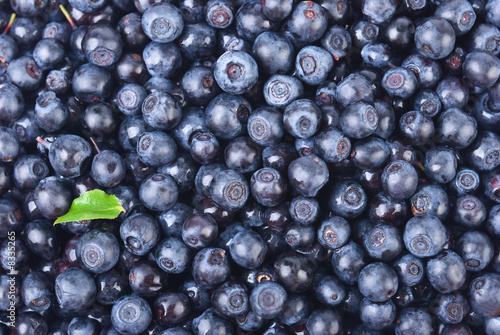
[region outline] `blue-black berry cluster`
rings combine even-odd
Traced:
[[[0,0],[0,103],[0,335],[386,335],[500,335],[500,0]],[[53,225],[55,220],[67,213],[74,199],[95,188],[116,196],[126,211],[113,220],[80,220]]]

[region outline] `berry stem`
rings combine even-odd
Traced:
[[[66,9],[61,3],[59,6],[60,9],[63,13],[67,20],[70,24],[73,29],[76,29],[77,27],[77,26],[73,20],[69,13]]]
[[[97,153],[100,154],[101,152],[98,146],[95,141],[91,136],[90,139],[91,140],[93,144],[96,149]]]
[[[37,142],[41,144],[46,148],[49,149],[51,145],[51,144],[44,139],[39,136],[36,139]]]
[[[11,28],[12,25],[17,15],[15,14],[17,13],[12,13],[9,21],[7,26],[6,27],[3,32],[3,34],[7,34]]]
[[[418,160],[415,164],[423,171],[425,172],[425,168],[423,164],[419,161]]]

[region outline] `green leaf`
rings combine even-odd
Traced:
[[[99,219],[115,219],[121,212],[125,212],[125,210],[121,205],[120,200],[114,195],[109,195],[101,190],[92,190],[84,193],[79,197],[73,200],[73,202],[68,212],[64,215],[58,218],[54,223],[54,225],[59,223],[84,220]]]

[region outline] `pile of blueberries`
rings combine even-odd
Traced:
[[[0,0],[0,113],[0,335],[227,335],[231,334],[300,335],[432,335],[500,334],[500,9],[499,0]],[[54,221],[68,211],[74,199],[95,188],[116,196],[126,211],[113,220],[81,220],[54,225]]]

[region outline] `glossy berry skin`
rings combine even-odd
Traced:
[[[214,28],[218,29],[222,29],[226,28],[231,25],[234,19],[234,11],[233,4],[229,1],[215,1],[213,0],[206,3],[204,9],[204,14],[205,20],[208,24]]]
[[[418,178],[416,170],[412,165],[405,161],[399,160],[392,162],[385,167],[382,176],[382,182],[385,194],[399,201],[407,199],[416,192],[418,184]]]
[[[398,319],[395,329],[395,335],[401,335],[408,334],[412,332],[417,329],[423,333],[421,334],[432,334],[434,330],[433,322],[432,317],[428,312],[422,309],[412,308],[405,308],[400,312]]]
[[[167,276],[155,263],[149,262],[141,262],[139,261],[131,268],[128,277],[129,284],[132,291],[142,297],[152,297],[156,296],[167,287]]]
[[[295,67],[298,77],[305,83],[309,85],[318,85],[325,81],[329,72],[332,68],[334,63],[331,54],[326,50],[320,47],[312,46],[306,46],[299,51],[296,56]]]
[[[459,168],[456,175],[450,186],[453,188],[458,195],[464,195],[470,193],[474,193],[477,188],[479,187],[480,183],[480,178],[477,172],[471,169],[465,168]]]
[[[114,151],[106,150],[94,156],[91,168],[91,174],[93,178],[100,186],[107,187],[113,187],[117,185],[125,178],[126,168],[124,162],[122,158],[119,154]]]
[[[38,126],[44,130],[48,132],[54,132],[60,130],[64,126],[67,121],[69,116],[67,107],[62,102],[59,98],[57,98],[55,93],[49,91],[42,94],[36,99],[35,112],[35,120]]]
[[[317,300],[324,305],[330,307],[334,307],[339,305],[345,298],[346,292],[344,284],[335,276],[328,275],[326,276],[318,276],[313,286],[314,293]]]
[[[252,290],[249,301],[253,312],[265,319],[273,319],[280,315],[285,309],[287,298],[287,292],[282,286],[275,282],[268,281],[266,282],[261,282]]]
[[[286,181],[279,172],[271,168],[264,168],[255,172],[252,176],[250,182],[250,190],[252,195],[257,202],[264,206],[270,207],[275,206],[282,202],[286,195],[287,189],[287,185]]]
[[[436,125],[437,133],[437,139],[440,143],[448,145],[455,149],[463,149],[469,146],[473,142],[477,135],[477,122],[472,116],[468,115],[456,108],[451,108],[440,114]]]
[[[396,272],[391,267],[384,263],[376,262],[368,265],[361,270],[358,281],[358,286],[361,293],[372,302],[384,302],[390,299],[396,292],[398,288],[398,280]]]
[[[122,53],[123,43],[120,35],[116,29],[105,23],[99,23],[90,26],[87,31],[82,41],[82,51],[89,62],[95,65],[103,67],[106,66],[110,66],[116,63],[120,58]]]
[[[435,129],[434,123],[430,117],[423,113],[419,111],[411,111],[401,116],[399,123],[399,127],[404,137],[405,137],[414,145],[424,145],[430,142],[434,133]]]
[[[216,137],[212,133],[200,131],[195,133],[192,138],[190,146],[190,152],[192,159],[201,164],[206,164],[214,162],[217,158],[219,154],[219,143]]]
[[[313,246],[314,241],[315,237],[315,229],[311,226],[307,226],[300,224],[296,223],[292,223],[292,224],[288,226],[285,235],[285,239],[288,245],[294,250],[299,249],[305,249]]]
[[[500,32],[496,26],[486,23],[479,24],[472,30],[468,44],[470,50],[479,50],[486,51],[490,52],[495,55],[498,55],[500,51],[499,47],[500,45]]]
[[[308,197],[315,197],[321,188],[328,182],[329,176],[327,165],[322,159],[312,153],[311,155],[301,157],[292,161],[288,167],[288,176],[291,188],[293,189],[302,195]]]
[[[439,5],[435,12],[435,16],[447,20],[451,24],[454,29],[457,36],[460,36],[466,34],[473,27],[476,20],[476,14],[472,6],[468,1],[456,0],[451,0],[453,1],[448,1]]]
[[[249,91],[257,82],[258,78],[258,66],[254,58],[244,51],[228,51],[219,57],[214,68],[214,77],[217,83],[223,91],[233,94],[242,94]]]
[[[112,78],[109,71],[101,67],[99,67],[93,64],[87,63],[78,68],[73,75],[72,84],[72,89],[76,97],[80,100],[86,103],[89,103],[103,100],[109,97],[112,85]]]
[[[441,184],[450,182],[455,176],[456,172],[457,162],[456,155],[454,150],[444,146],[440,146],[426,152],[426,157],[424,165],[425,169],[425,173],[434,181]]]
[[[386,71],[382,80],[382,86],[390,96],[397,97],[404,99],[411,97],[415,92],[417,88],[417,79],[414,73],[408,69],[403,67],[396,67],[390,69]]]
[[[180,122],[182,115],[181,107],[175,98],[170,93],[164,92],[153,92],[146,97],[142,105],[142,114],[146,122],[153,128],[162,130],[171,129],[177,125]]]
[[[360,20],[355,23],[350,29],[352,37],[352,43],[357,47],[361,49],[366,45],[373,42],[376,42],[379,36],[379,27],[375,24],[371,22],[364,20]]]
[[[90,144],[81,137],[76,135],[68,134],[57,137],[49,149],[49,158],[52,168],[60,175],[64,177],[73,178],[80,176],[83,171],[85,170],[90,158],[91,152]]]
[[[215,248],[204,248],[195,255],[193,262],[192,274],[194,279],[198,285],[204,288],[215,288],[226,280],[230,273],[230,267],[228,258],[225,251],[223,249]]]
[[[229,211],[234,211],[242,208],[246,202],[249,196],[249,186],[243,175],[233,170],[225,170],[219,172],[214,175],[212,183],[210,187],[210,197],[221,209]]]
[[[144,213],[137,213],[130,216],[125,220],[124,220],[120,226],[120,236],[127,250],[135,255],[142,256],[148,253],[157,243],[159,239],[159,227],[157,221],[151,215]]]
[[[425,272],[425,267],[423,261],[411,254],[406,254],[395,261],[393,266],[398,275],[399,281],[401,284],[409,286],[414,286],[418,284],[423,280]]]
[[[379,120],[377,112],[372,105],[362,102],[356,102],[345,109],[340,118],[340,128],[345,135],[351,138],[361,139],[370,136],[378,127]]]
[[[240,96],[226,93],[222,93],[213,99],[208,105],[205,110],[205,121],[208,128],[216,137],[223,139],[232,139],[243,134],[244,130],[252,109],[248,101],[244,98]]]
[[[183,272],[187,267],[189,263],[191,258],[190,251],[186,244],[178,237],[169,237],[159,242],[155,250],[155,259],[159,267],[164,271],[168,273],[174,274],[178,274]]]
[[[387,328],[393,323],[396,317],[396,307],[392,301],[390,300],[384,303],[378,303],[372,302],[368,299],[364,298],[360,305],[360,318],[363,323],[367,328],[372,329],[378,329],[376,330]]]
[[[313,283],[313,275],[317,268],[317,263],[311,256],[295,252],[283,252],[277,259],[274,264],[274,270],[276,273],[276,277],[283,287],[289,292],[303,292],[309,289]],[[303,275],[307,273],[307,277]]]
[[[262,5],[260,1],[245,1],[240,7],[236,14],[235,20],[237,33],[246,40],[250,41],[254,41],[258,35],[265,31],[276,30],[278,24],[265,16],[262,10]]]
[[[246,287],[241,283],[234,281],[228,281],[217,288],[212,295],[212,305],[220,315],[230,318],[235,318],[248,312],[250,308],[249,303],[249,299]]]
[[[139,187],[139,197],[141,201],[148,209],[156,211],[164,211],[170,209],[177,201],[179,193],[179,190],[174,180],[171,176],[162,174],[153,174],[144,180]]]
[[[491,235],[496,236],[500,235],[500,207],[499,205],[495,205],[490,209],[488,214],[488,218],[486,222],[486,227],[488,231]]]
[[[366,232],[366,236],[364,240],[364,246],[368,255],[373,258],[380,261],[386,262],[394,260],[401,252],[403,248],[403,241],[399,229],[391,225],[384,223],[377,223]]]
[[[179,324],[185,321],[189,316],[191,312],[191,308],[189,299],[184,293],[171,292],[167,291],[158,295],[153,304],[153,312],[158,323],[162,326],[171,326]]]
[[[472,168],[476,169],[478,171],[491,171],[500,164],[500,136],[494,133],[486,131],[479,132],[475,140],[468,149],[466,158]]]
[[[181,14],[178,8],[169,3],[161,3],[159,4],[154,4],[148,7],[143,13],[141,22],[144,33],[154,42],[162,43],[166,43],[174,41],[178,37],[180,36],[184,28],[184,22]]]
[[[467,81],[476,86],[482,88],[488,88],[494,85],[500,75],[500,61],[497,57],[486,51],[473,51],[467,55],[463,65],[464,74]]]
[[[325,162],[330,163],[336,163],[341,161],[348,157],[351,152],[351,143],[350,139],[341,132],[338,128],[334,127],[329,127],[322,130],[315,135],[314,140],[314,152],[320,156]]]
[[[220,91],[219,87],[215,82],[212,69],[204,66],[195,66],[185,72],[182,78],[181,86],[188,101],[192,103],[193,105],[204,106],[210,102]]]
[[[239,137],[230,141],[227,145],[224,151],[224,159],[227,167],[241,173],[246,173],[256,171],[261,164],[260,153],[260,148],[248,137]]]
[[[492,258],[493,258],[494,250],[493,244],[490,238],[485,233],[478,231],[467,231],[457,240],[457,253],[463,258],[465,265],[467,271],[477,272],[481,271],[488,266]]]
[[[420,54],[411,54],[402,62],[401,66],[413,71],[417,77],[419,84],[421,88],[434,88],[441,79],[443,74],[441,73],[443,72],[439,64],[434,60]]]
[[[101,229],[94,229],[82,235],[79,239],[76,246],[76,256],[79,262],[84,269],[97,274],[106,272],[112,268],[117,264],[120,254],[119,245],[118,241],[112,233]]]
[[[350,51],[352,46],[352,40],[351,36],[347,30],[339,26],[333,26],[328,29],[321,39],[321,43],[322,47],[328,51],[332,56],[335,61],[345,57]]]
[[[433,184],[427,184],[419,187],[414,195],[410,199],[412,213],[416,216],[425,215],[432,215],[441,220],[445,219],[449,211],[449,203],[448,194],[440,186]]]
[[[435,116],[441,112],[442,104],[440,98],[436,92],[436,91],[429,89],[424,89],[417,92],[414,97],[413,108],[414,110],[419,111],[431,117]]]
[[[161,131],[153,131],[151,132],[145,132],[142,134],[137,142],[137,152],[142,161],[146,164],[153,167],[172,163],[175,159],[177,152],[177,147],[173,139],[165,133]]]
[[[466,279],[466,271],[463,260],[459,255],[454,252],[449,250],[445,250],[427,262],[426,271],[427,277],[432,286],[438,291],[442,293],[449,293],[461,287],[464,283]]]
[[[457,293],[440,294],[433,300],[431,304],[431,308],[433,312],[443,323],[448,324],[457,324],[461,322],[467,315],[470,309],[469,304],[466,299],[463,295],[457,292]]]
[[[485,273],[477,277],[471,281],[468,292],[469,302],[474,312],[483,317],[494,317],[500,313],[500,302],[498,293],[500,289],[500,276],[496,273]]]
[[[349,285],[352,285],[356,283],[358,279],[360,271],[366,266],[366,260],[365,253],[361,247],[353,242],[351,241],[341,247],[333,249],[331,261],[332,267],[334,272],[341,281]]]
[[[331,190],[328,200],[328,204],[331,211],[335,214],[345,218],[354,218],[358,216],[363,212],[367,205],[367,197],[364,190],[356,181],[344,181],[334,184]]]
[[[190,60],[202,60],[211,57],[216,47],[216,32],[214,28],[207,24],[202,22],[196,23],[189,23],[185,25],[183,32],[179,37],[178,42],[181,51],[184,56],[185,57]]]
[[[201,249],[210,246],[215,239],[217,235],[218,231],[217,223],[210,215],[202,213],[194,213],[187,218],[182,226],[182,237],[186,245],[192,248],[197,249]]]
[[[471,195],[464,195],[456,199],[455,207],[453,214],[453,218],[455,222],[465,227],[472,228],[476,228],[480,227],[485,220],[487,215],[486,209],[483,201],[475,196]]]
[[[294,8],[286,23],[286,28],[291,34],[295,38],[303,42],[313,42],[319,40],[327,28],[328,17],[327,19],[326,11],[317,3],[313,3],[299,2]]]
[[[12,175],[15,185],[21,189],[25,189],[26,190],[35,188],[39,182],[41,180],[47,176],[49,172],[49,168],[47,163],[41,157],[34,155],[25,155],[15,161]]]
[[[8,83],[4,83],[0,85],[0,120],[7,122],[12,121],[19,119],[22,115],[24,111],[24,98],[21,92],[18,87],[12,84]]]
[[[7,69],[7,75],[11,83],[17,86],[21,91],[26,92],[31,92],[35,90],[40,86],[42,79],[43,75],[43,71],[36,63],[32,57],[28,56],[22,56],[11,61]]]
[[[163,43],[151,42],[143,49],[143,58],[149,73],[153,76],[157,76],[163,78],[171,78],[178,73],[182,65],[182,57],[179,49],[175,43]]]
[[[284,74],[290,72],[293,68],[293,63],[295,52],[292,43],[281,33],[266,31],[257,36],[252,47],[253,54],[259,66],[259,69],[269,75],[278,74]],[[280,50],[280,53],[272,52],[275,50]]]
[[[303,225],[310,225],[316,221],[319,215],[320,208],[317,200],[313,198],[307,198],[303,196],[298,196],[291,200],[289,204],[289,212],[291,217],[294,221],[299,223]]]
[[[321,222],[321,224],[317,231],[317,239],[320,244],[324,247],[332,250],[341,247],[349,241],[349,237],[351,232],[351,229],[348,223],[344,218],[337,216],[333,216]]]
[[[55,219],[60,216],[65,214],[69,209],[71,204],[72,198],[69,190],[63,182],[53,176],[42,179],[35,189],[34,194],[35,203],[44,217],[48,219]]]
[[[21,291],[22,297],[24,304],[34,311],[41,312],[47,310],[54,302],[54,293],[50,278],[46,273],[35,271],[26,275],[22,282]]]
[[[55,280],[54,289],[58,304],[61,308],[70,312],[82,312],[88,308],[94,302],[96,294],[96,288],[93,277],[87,272],[78,268],[70,268],[61,273]]]
[[[389,157],[390,153],[389,147],[387,145],[383,140],[376,137],[369,137],[355,143],[353,147],[353,151],[351,154],[354,163],[358,168],[365,169],[376,169],[382,167],[386,162]]]
[[[124,277],[119,273],[115,270],[111,270],[97,275],[95,278],[97,288],[96,301],[101,304],[106,305],[111,305],[115,303],[120,297],[127,293],[128,287],[128,283]]]
[[[124,114],[129,116],[132,115],[136,115],[140,114],[142,104],[147,95],[146,90],[141,86],[137,84],[127,84],[121,87],[116,96],[116,100],[118,109]]]
[[[452,51],[455,44],[456,35],[452,25],[447,21],[441,18],[432,17],[425,20],[419,25],[417,27],[415,33],[415,43],[419,52],[422,56],[434,59],[442,59],[449,55]]]
[[[263,91],[264,98],[269,106],[277,108],[284,108],[302,96],[304,90],[302,82],[298,79],[292,76],[276,74],[277,75],[270,76],[264,86]]]
[[[240,266],[247,269],[254,269],[259,267],[265,259],[268,248],[261,236],[255,232],[251,231],[240,231],[231,240],[229,246],[230,255],[234,262]]]
[[[113,326],[118,332],[126,334],[137,335],[146,330],[152,319],[152,312],[148,303],[142,298],[134,294],[121,297],[113,306],[111,313],[111,322]]]
[[[276,109],[271,107],[262,107],[253,111],[248,120],[247,127],[248,133],[251,139],[256,143],[263,146],[270,146],[279,142],[283,136],[284,130],[282,114]]]
[[[283,115],[283,122],[285,130],[294,137],[303,139],[308,138],[315,134],[319,128],[321,119],[321,112],[318,106],[310,100],[306,99],[301,99],[293,102],[289,105],[286,108]]]
[[[210,309],[205,310],[201,315],[193,319],[192,328],[193,334],[198,335],[218,334],[223,335],[228,335],[233,334],[233,327],[232,323],[228,320],[218,315],[216,311],[212,308],[208,308]]]
[[[328,335],[339,334],[343,332],[342,319],[340,314],[337,310],[329,308],[318,308],[313,311],[309,316],[306,323],[306,328],[310,334],[326,334]]]
[[[409,220],[406,225],[403,236],[404,242],[407,249],[409,251],[415,256],[421,258],[435,256],[442,250],[447,240],[447,236],[445,228],[437,217],[430,215],[423,215],[421,216],[416,216]]]

